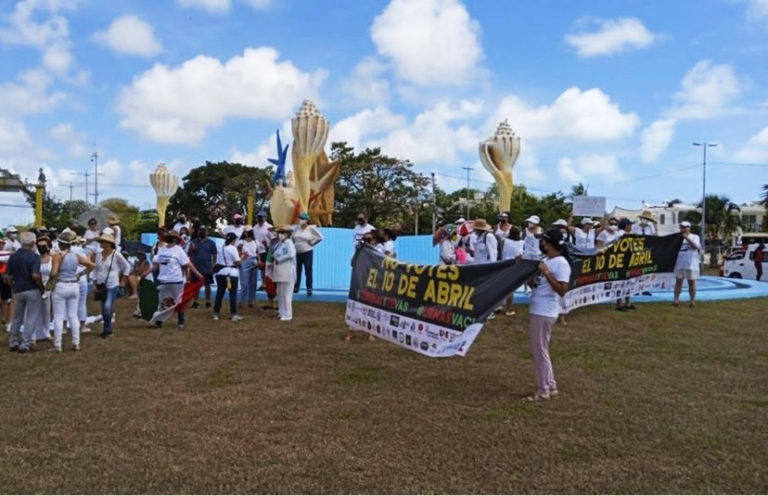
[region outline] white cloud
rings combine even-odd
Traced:
[[[565,35],[565,41],[577,50],[578,56],[587,57],[616,54],[633,49],[641,49],[649,46],[659,37],[647,29],[639,19],[631,17],[626,18],[610,19],[581,20],[578,24],[592,28],[598,28],[594,31],[589,32],[585,30],[578,33]]]
[[[732,67],[726,64],[714,65],[708,60],[703,60],[694,65],[686,74],[681,82],[681,90],[675,95],[676,105],[669,113],[672,117],[684,119],[703,119],[714,118],[730,111],[732,104],[741,94],[741,87]]]
[[[510,95],[502,99],[495,114],[489,122],[488,127],[495,127],[501,120],[508,119],[516,134],[524,140],[559,139],[591,142],[616,140],[633,134],[640,121],[639,117],[633,113],[622,113],[617,104],[613,103],[608,95],[598,88],[583,91],[575,86],[564,91],[552,104],[533,107],[515,95]]]
[[[229,11],[231,7],[231,0],[177,0],[177,3],[184,8],[199,8],[211,13],[224,13]]]
[[[62,123],[52,128],[50,132],[51,136],[57,141],[66,147],[67,151],[67,155],[71,158],[81,158],[87,156],[89,151],[85,143],[86,139],[85,135],[76,129],[74,125],[70,123]]]
[[[262,167],[269,166],[268,158],[277,158],[276,145],[276,134],[271,133],[269,137],[252,151],[242,151],[237,148],[232,149],[229,161],[232,163],[238,163],[254,167]],[[281,142],[283,146],[292,143],[292,138],[291,121],[287,120],[280,126]],[[328,144],[332,141],[329,137]],[[289,161],[288,167],[291,166]]]
[[[214,14],[222,14],[228,12],[232,7],[232,0],[177,0],[177,4],[184,8],[196,8],[204,10],[209,13]],[[272,4],[272,0],[241,0],[241,2],[255,10],[261,10],[267,8]]]
[[[21,74],[17,83],[0,84],[0,107],[5,115],[21,115],[44,112],[53,108],[67,98],[64,93],[56,91],[49,91],[52,81],[50,76],[41,70],[32,70]]]
[[[406,118],[402,115],[393,114],[389,109],[382,107],[377,107],[373,109],[366,109],[342,120],[333,126],[329,133],[329,141],[346,141],[348,145],[358,150],[363,146],[363,139],[371,136],[383,134],[406,125]]]
[[[23,153],[24,150],[32,147],[32,141],[27,130],[25,125],[21,122],[16,122],[0,117],[0,152],[10,155]]]
[[[642,132],[641,158],[644,163],[650,163],[655,162],[658,158],[668,147],[674,135],[676,124],[676,119],[662,119],[654,122]]]
[[[760,20],[764,18],[768,17],[768,0],[747,0],[748,8],[747,12],[750,19],[755,20]]]
[[[768,127],[765,127],[759,132],[751,137],[747,142],[735,155],[736,160],[748,162],[759,162],[761,163],[768,162]]]
[[[122,116],[119,125],[153,141],[180,144],[197,144],[204,138],[209,128],[220,125],[226,118],[233,117],[256,119],[283,119],[292,114],[295,106],[305,98],[316,98],[319,87],[326,75],[321,69],[312,73],[303,73],[289,61],[280,61],[278,52],[271,47],[246,48],[243,54],[233,57],[224,63],[212,57],[200,55],[176,67],[158,64],[135,78],[131,86],[122,89],[118,98],[117,109]]]
[[[397,75],[404,80],[419,85],[457,85],[469,81],[478,69],[478,65],[483,56],[481,44],[479,23],[470,17],[464,5],[457,0],[392,0],[382,13],[375,18],[371,28],[371,37],[380,55],[393,61]]]
[[[135,15],[124,15],[113,20],[106,30],[94,33],[93,39],[104,44],[116,52],[147,57],[152,57],[162,52],[162,46],[155,36],[152,26]]]
[[[614,181],[622,179],[624,175],[620,168],[616,157],[612,155],[596,155],[581,155],[574,159],[569,157],[561,158],[558,162],[558,171],[562,180],[571,183],[584,182],[591,178],[597,177]]]
[[[374,104],[379,105],[386,104],[389,99],[390,87],[389,82],[384,75],[387,66],[375,57],[366,57],[354,67],[352,74],[347,79],[342,82],[342,89],[344,94],[359,102]]]
[[[416,164],[459,164],[459,154],[475,151],[480,140],[476,131],[466,124],[457,125],[457,122],[478,116],[482,110],[482,103],[478,101],[465,101],[454,104],[443,102],[419,114],[412,123],[394,129],[385,136],[372,138],[364,146],[380,146],[385,154],[409,160]]]
[[[49,70],[55,73],[63,74],[68,71],[73,61],[69,36],[69,27],[67,19],[59,13],[74,9],[77,4],[77,0],[21,0],[15,5],[14,9],[7,18],[7,26],[0,28],[0,41],[9,44],[31,46],[40,50],[43,54],[42,64]],[[37,19],[41,14],[47,17],[42,20]]]

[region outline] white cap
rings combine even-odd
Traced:
[[[567,227],[568,225],[567,221],[566,221],[563,219],[558,219],[551,225],[554,226],[563,227]]]
[[[110,227],[106,227],[102,229],[101,234],[115,235],[114,234],[114,229],[113,229]]]
[[[680,223],[680,227],[691,227],[691,223],[688,221],[684,221]]]
[[[467,221],[462,217],[458,219],[455,222],[456,225],[463,224]]]
[[[595,224],[595,223],[590,217],[586,217],[582,219],[580,223],[582,225],[591,224]]]
[[[6,232],[10,232],[17,233],[18,231],[14,226],[10,226],[6,231]]]
[[[540,219],[537,215],[533,215],[526,219],[526,222],[532,223],[537,225],[540,224]]]

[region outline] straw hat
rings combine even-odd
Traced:
[[[118,217],[114,215],[109,215],[108,217],[107,215],[106,222],[110,225],[115,225],[120,224],[120,221]]]
[[[97,239],[98,242],[107,242],[116,245],[116,241],[114,236],[112,234],[106,233],[102,233]]]
[[[293,228],[290,226],[286,225],[282,225],[275,228],[276,232],[280,233],[281,232],[290,234],[293,233]]]
[[[71,244],[75,241],[77,237],[75,233],[70,230],[65,230],[65,231],[61,233],[58,237],[58,241],[61,243],[67,244]]]
[[[487,223],[485,219],[477,219],[474,221],[473,228],[475,230],[483,230],[488,231],[492,230],[492,226],[491,226]]]
[[[656,222],[656,221],[651,211],[646,209],[646,210],[641,211],[643,212],[638,216],[638,218],[643,219],[645,219],[652,222]]]

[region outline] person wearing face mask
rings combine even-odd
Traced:
[[[241,260],[241,264],[239,270],[239,282],[240,286],[239,295],[239,303],[247,302],[247,307],[253,307],[253,303],[256,299],[256,292],[258,285],[259,261],[259,256],[261,249],[260,245],[255,241],[253,230],[250,226],[245,226],[245,230],[242,238],[239,242],[239,247]]]
[[[638,217],[638,224],[633,225],[631,233],[638,235],[642,235],[655,236],[656,234],[655,220],[651,211],[649,210],[644,210]]]
[[[14,252],[18,251],[23,247],[19,241],[18,236],[18,231],[15,227],[11,226],[6,231],[7,240],[5,244],[5,248],[7,251]]]
[[[690,299],[689,305],[690,309],[695,307],[696,285],[696,281],[699,276],[700,253],[701,245],[700,238],[698,235],[691,233],[691,225],[689,221],[684,221],[679,224],[680,231],[684,237],[679,251],[674,270],[676,281],[674,291],[674,297],[672,305],[675,307],[679,307],[679,299],[682,289],[683,279],[687,280]]]
[[[608,221],[606,226],[597,237],[595,241],[595,248],[601,249],[609,245],[617,240],[621,237],[618,230],[619,222],[618,218],[612,217]]]
[[[182,249],[189,255],[190,243],[190,238],[188,230],[185,226],[179,232],[178,230],[179,236],[179,244]]]
[[[551,229],[541,235],[540,250],[544,255],[544,259],[539,263],[540,274],[528,283],[533,289],[530,300],[529,309],[529,331],[530,347],[533,359],[537,388],[536,392],[526,399],[530,401],[540,401],[547,400],[558,395],[558,390],[554,375],[549,352],[552,328],[558,316],[560,306],[559,299],[564,296],[567,291],[571,273],[570,265],[560,252],[564,243],[562,232],[558,229]]]
[[[68,323],[72,340],[72,351],[80,351],[80,319],[78,313],[78,309],[80,294],[80,285],[79,280],[82,275],[90,272],[96,265],[85,256],[72,251],[72,246],[76,238],[75,232],[65,230],[59,238],[60,253],[54,256],[51,276],[57,280],[51,295],[54,323],[54,351],[61,352],[63,326],[65,319]],[[84,272],[79,273],[79,267],[85,267]]]
[[[293,287],[296,282],[296,250],[291,238],[293,230],[290,226],[281,226],[276,229],[278,236],[278,242],[274,250],[274,258],[273,263],[272,278],[277,287],[278,311],[280,321],[292,321],[292,307]]]
[[[50,327],[51,313],[51,291],[47,288],[42,297],[42,304],[40,308],[39,317],[33,336],[34,342],[49,340],[51,339]],[[40,272],[43,284],[45,287],[50,279],[53,263],[51,254],[52,244],[48,236],[42,235],[37,238],[37,251],[40,256]]]
[[[617,238],[618,239],[626,235],[632,235],[632,222],[627,218],[621,218],[618,223]],[[623,305],[621,297],[617,299],[615,309],[616,311],[625,312],[629,310],[635,310],[638,308],[633,304],[631,302],[631,298],[628,294],[624,299]]]
[[[233,216],[233,224],[225,227],[222,231],[222,234],[225,236],[230,233],[235,234],[237,239],[241,238],[245,229],[243,222],[243,216],[239,213],[235,213]]]
[[[218,251],[215,242],[207,237],[207,229],[201,226],[198,230],[198,236],[191,241],[190,254],[190,258],[193,264],[201,274],[204,282],[205,292],[205,308],[211,308],[211,284],[214,282],[213,277],[213,267],[216,261]],[[199,308],[197,294],[191,308]]]
[[[191,270],[199,279],[203,277],[190,262],[189,258],[179,244],[180,236],[176,231],[172,230],[163,237],[165,244],[152,259],[153,267],[157,275],[156,279],[158,290],[158,312],[179,303],[183,292],[187,273]],[[185,312],[177,312],[177,329],[183,330],[185,322]],[[160,317],[152,323],[154,328],[161,328],[164,322],[164,318]]]
[[[237,295],[238,289],[239,267],[241,263],[240,256],[235,245],[238,238],[234,232],[228,232],[225,238],[224,247],[218,252],[216,266],[220,267],[216,273],[215,277],[217,288],[213,312],[213,320],[219,320],[223,300],[225,293],[229,290],[230,313],[232,322],[240,321],[244,319],[237,313]]]
[[[509,221],[510,212],[502,212],[499,216],[499,222],[496,227],[494,233],[498,239],[503,239],[507,238],[510,228],[512,227]]]
[[[569,228],[574,240],[574,244],[577,248],[586,249],[595,249],[596,233],[594,226],[594,222],[591,218],[585,217],[580,220],[580,226],[575,226]]]
[[[447,224],[447,225],[437,230],[433,236],[433,245],[439,245],[440,249],[439,254],[440,264],[449,265],[457,264],[456,247],[452,239],[456,232],[456,226],[453,224]]]
[[[262,284],[258,289],[265,289],[264,280],[265,282],[265,273],[267,252],[274,235],[274,228],[267,220],[267,215],[266,211],[262,209],[257,213],[256,220],[253,226],[254,236],[255,241],[260,245],[260,252],[259,256],[260,264],[260,271]]]
[[[86,249],[90,252],[94,253],[98,250],[99,244],[96,240],[100,234],[100,229],[97,218],[90,218],[88,221],[88,228],[85,232],[83,236],[86,242]]]
[[[114,237],[117,251],[121,253],[122,234],[122,230],[120,226],[120,221],[118,217],[114,215],[109,215],[106,220],[108,224],[112,231],[112,236]],[[102,231],[106,233],[106,230]]]
[[[523,240],[523,250],[522,259],[538,261],[542,259],[542,252],[540,251],[539,240],[542,233],[539,216],[535,215],[532,215],[525,220],[527,225],[522,234]]]
[[[353,231],[354,237],[353,239],[355,248],[361,245],[364,236],[375,229],[374,225],[369,224],[367,215],[363,213],[359,213],[357,219],[357,226],[356,224]]]
[[[503,244],[501,252],[502,254],[501,260],[518,260],[522,258],[523,246],[523,242],[520,238],[520,231],[518,227],[514,226],[510,226],[507,236],[499,241]],[[506,316],[513,316],[517,313],[513,310],[514,298],[514,292],[512,292],[505,299],[504,311]]]
[[[498,240],[492,231],[492,227],[483,219],[476,219],[473,224],[473,232],[470,238],[470,246],[473,253],[473,264],[496,262],[498,257]]]
[[[313,225],[309,225],[309,216],[306,212],[299,215],[299,224],[294,228],[293,239],[296,251],[297,278],[293,292],[298,294],[303,269],[305,273],[306,292],[307,296],[311,296],[313,289],[313,248],[324,239],[322,233]]]

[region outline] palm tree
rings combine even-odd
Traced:
[[[587,195],[588,193],[588,186],[585,185],[581,182],[580,182],[573,186],[572,187],[571,192],[573,197],[574,196],[580,196]]]
[[[731,201],[730,198],[724,195],[706,195],[706,246],[710,253],[716,253],[738,227],[739,223],[739,218],[731,213],[734,211],[740,211],[740,207]],[[691,211],[686,214],[685,219],[695,225],[701,223],[701,212]],[[699,208],[703,207],[700,201],[697,206]],[[717,257],[712,256],[713,260]]]

